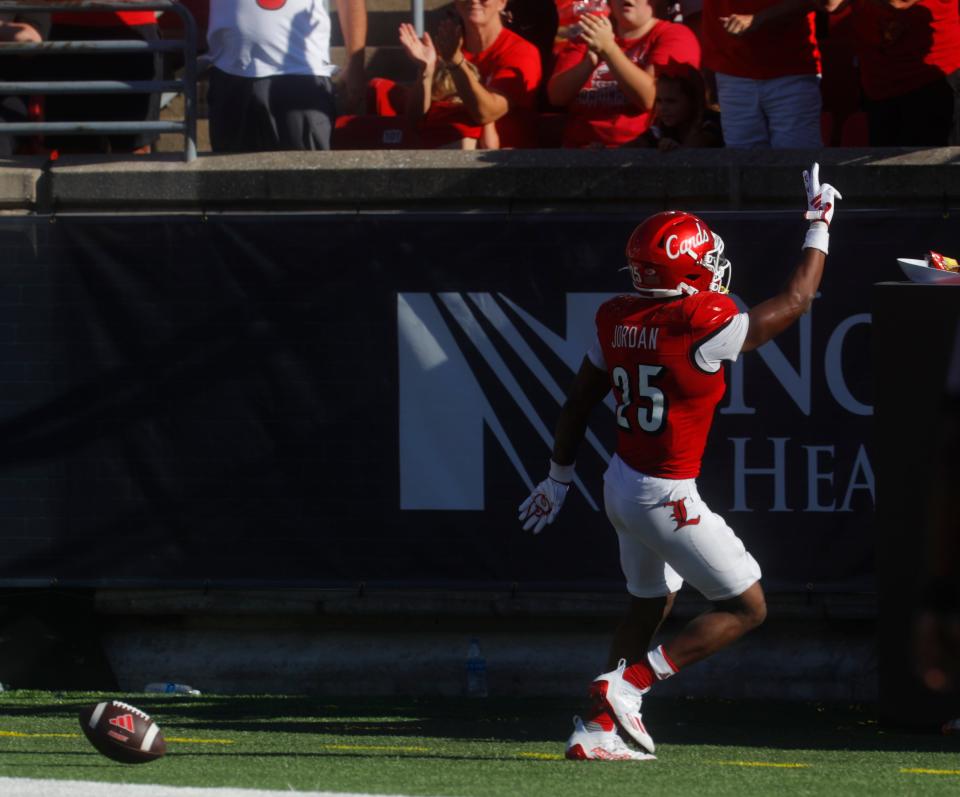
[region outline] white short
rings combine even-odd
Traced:
[[[659,597],[679,590],[685,580],[709,600],[725,600],[739,595],[762,577],[759,566],[740,540],[720,516],[710,510],[700,497],[694,479],[674,480],[651,477],[634,470],[614,456],[605,475],[605,505],[608,517],[618,534],[621,565],[630,595],[640,598]]]

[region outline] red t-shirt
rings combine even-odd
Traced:
[[[704,0],[703,6],[701,36],[704,65],[714,71],[732,76],[762,80],[795,75],[819,74],[820,67],[814,27],[814,14],[792,14],[770,22],[753,32],[740,36],[731,35],[723,29],[720,18],[735,14],[754,14],[768,7],[776,5],[782,0]]]
[[[476,54],[463,50],[464,57],[477,66],[482,84],[488,90],[506,97],[510,108],[507,114],[496,122],[501,148],[536,146],[535,106],[536,91],[542,76],[539,52],[535,46],[514,32],[504,28],[490,47]],[[458,131],[474,129],[478,126],[463,106],[451,107],[449,103],[433,103],[421,125],[424,132],[444,126],[456,125]]]
[[[664,301],[633,295],[615,297],[601,305],[596,316],[597,333],[617,402],[618,455],[631,468],[651,476],[674,479],[695,478],[699,473],[703,454],[716,407],[725,392],[724,371],[706,372],[696,365],[695,350],[740,312],[730,296],[708,291]]]
[[[652,109],[642,110],[627,100],[605,62],[601,60],[568,109],[568,118],[563,137],[563,147],[587,147],[591,146],[618,147],[644,133],[650,126]],[[661,20],[645,36],[635,39],[616,39],[617,43],[635,65],[644,70],[651,65],[656,69],[674,63],[689,64],[695,67],[700,66],[700,47],[695,35],[684,25]],[[554,75],[565,72],[582,62],[587,50],[586,44],[572,41],[565,44],[557,54]]]
[[[957,0],[921,0],[909,8],[898,10],[866,0],[859,0],[855,3],[853,21],[860,63],[861,82],[865,93],[870,99],[881,100],[905,94],[960,69],[960,23]]]
[[[420,138],[420,147],[428,149],[435,149],[466,138],[479,139],[482,133],[482,126],[475,123],[465,111],[462,103],[443,100],[432,100],[428,112],[420,121],[418,127]]]

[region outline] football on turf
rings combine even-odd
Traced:
[[[144,712],[124,702],[112,700],[85,707],[80,711],[79,718],[80,724],[87,738],[100,753],[120,763],[146,763],[162,757],[166,750],[165,741],[158,725]]]

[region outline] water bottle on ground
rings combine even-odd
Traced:
[[[202,693],[198,690],[193,688],[189,685],[171,682],[156,682],[147,684],[144,688],[144,692],[171,694],[184,694],[197,696]]]
[[[478,698],[487,697],[488,693],[487,682],[486,661],[481,652],[480,645],[477,638],[472,638],[469,642],[466,665],[466,696]]]

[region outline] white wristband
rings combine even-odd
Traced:
[[[561,465],[555,462],[551,458],[550,462],[549,477],[555,481],[564,484],[570,484],[574,477],[575,463],[568,465]]]
[[[829,237],[828,224],[823,221],[814,221],[810,225],[805,237],[803,248],[814,248],[819,250],[826,254],[828,253]]]

